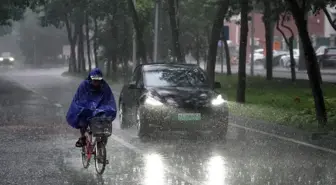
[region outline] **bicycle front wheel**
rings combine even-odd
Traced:
[[[90,163],[90,161],[87,154],[88,152],[87,151],[87,147],[85,144],[82,148],[82,162],[83,166],[85,169],[89,167]]]
[[[104,143],[103,142],[99,142],[95,148],[95,168],[97,173],[99,174],[103,174],[105,169],[107,160],[106,159],[106,148]]]

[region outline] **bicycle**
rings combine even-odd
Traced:
[[[107,162],[106,155],[106,144],[108,139],[112,134],[112,119],[108,117],[95,117],[89,120],[89,126],[86,131],[85,134],[85,144],[82,148],[82,160],[83,166],[86,170],[90,165],[90,163],[92,156],[94,156],[96,173],[100,174],[100,175],[104,173]],[[101,167],[99,166],[101,163]]]

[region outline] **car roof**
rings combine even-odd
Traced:
[[[169,63],[152,63],[150,64],[141,64],[144,71],[153,70],[163,69],[168,68],[191,68],[200,67],[196,64],[185,64]]]

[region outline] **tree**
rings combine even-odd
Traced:
[[[266,79],[268,80],[272,80],[273,76],[273,47],[274,27],[274,22],[272,18],[272,6],[270,1],[264,0],[264,10],[263,21],[265,26],[265,30],[266,50]]]
[[[86,12],[85,17],[85,32],[86,40],[87,54],[89,69],[90,72],[92,68],[91,53],[91,47],[90,30],[90,26],[89,21],[90,23],[90,17],[88,13],[89,12]]]
[[[39,13],[42,12],[45,14],[41,17],[41,24],[44,26],[52,25],[58,28],[62,28],[65,27],[67,31],[67,35],[70,46],[70,53],[69,72],[80,72],[80,67],[77,63],[76,56],[76,45],[78,41],[78,35],[82,26],[77,22],[79,16],[81,12],[77,7],[82,7],[82,1],[68,0],[46,0],[41,2],[40,6],[35,7],[34,10]]]
[[[319,123],[320,128],[325,128],[327,121],[327,116],[324,99],[323,92],[321,88],[320,79],[320,73],[318,68],[317,57],[311,42],[307,27],[307,20],[305,16],[307,11],[312,7],[312,2],[301,1],[293,0],[286,0],[289,6],[295,21],[296,25],[298,29],[299,35],[303,44],[304,53],[306,58],[306,63],[307,71],[312,92],[315,104],[316,116]]]
[[[211,39],[209,48],[208,57],[207,68],[207,72],[209,76],[209,80],[212,86],[214,85],[215,75],[215,67],[217,54],[218,42],[220,38],[220,34],[222,30],[223,26],[223,21],[229,7],[229,5],[228,1],[222,0],[223,1],[219,1],[219,5],[212,27],[211,35]]]
[[[0,37],[11,33],[12,31],[12,27],[8,25],[2,25],[4,26],[0,26]]]
[[[185,58],[181,50],[179,38],[179,29],[177,24],[176,9],[176,5],[175,1],[177,0],[168,0],[168,4],[169,8],[168,7],[169,12],[170,22],[172,37],[172,43],[174,50],[175,57],[176,57],[178,62],[185,63]]]
[[[19,22],[19,37],[18,35],[19,45],[21,50],[26,59],[24,62],[28,64],[34,64],[38,66],[42,64],[50,63],[65,62],[63,61],[58,61],[58,57],[62,52],[62,48],[65,43],[66,45],[66,33],[64,30],[58,29],[52,26],[45,27],[41,27],[38,19],[37,15],[30,11],[27,11],[25,15],[25,19]]]
[[[285,40],[286,43],[289,49],[290,55],[290,62],[291,74],[291,78],[293,82],[296,80],[296,73],[295,69],[296,63],[294,57],[293,47],[294,39],[294,33],[292,29],[284,24],[285,20],[289,18],[287,18],[288,16],[286,11],[277,21],[277,29],[282,35]],[[285,32],[281,30],[280,25],[280,18],[281,20],[281,26],[286,29],[287,29],[288,33],[289,31],[291,35],[288,37],[286,37]]]
[[[230,52],[227,40],[225,37],[223,40],[225,52],[226,60],[227,71],[227,75],[230,76],[232,74],[231,69]]]
[[[248,22],[249,4],[248,0],[240,0],[241,6],[241,25],[240,36],[239,57],[238,80],[237,91],[236,101],[240,103],[245,103],[245,99],[246,79],[246,55],[247,47],[248,27]]]
[[[9,1],[5,1],[1,2],[0,7],[0,25],[11,25],[12,23],[12,21],[16,21],[22,19],[24,13],[27,7],[28,7],[31,5],[32,5],[30,1],[22,0],[11,0]]]
[[[196,1],[189,0],[185,1],[179,1],[179,15],[180,13],[179,22],[180,22],[179,26],[181,47],[185,54],[189,54],[196,59],[198,66],[202,60],[206,61],[206,57],[209,46],[210,38],[210,34],[216,12],[217,11],[213,11],[218,4],[215,4],[213,0],[200,0]]]
[[[129,7],[129,11],[131,12],[133,23],[134,28],[136,31],[136,37],[138,45],[139,53],[143,63],[147,63],[147,56],[146,47],[143,36],[144,34],[143,29],[144,31],[144,27],[140,22],[140,20],[134,4],[133,1],[134,0],[128,0]]]

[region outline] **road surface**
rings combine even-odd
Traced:
[[[142,142],[135,136],[135,129],[125,130],[120,130],[119,121],[114,122],[113,135],[109,140],[107,152],[110,163],[104,175],[96,176],[93,165],[87,170],[82,168],[79,148],[73,147],[78,137],[78,131],[70,128],[66,123],[64,119],[68,106],[80,81],[76,79],[60,76],[64,69],[52,69],[50,70],[33,70],[10,72],[0,75],[0,133],[1,137],[0,178],[0,184],[7,185],[62,185],[99,185],[103,184],[116,185],[213,185],[246,185],[276,184],[287,185],[321,184],[326,185],[335,184],[336,151],[325,151],[309,146],[256,131],[246,130],[237,123],[230,123],[227,142],[212,142],[203,138],[195,139],[188,138],[181,134],[160,134],[151,141]],[[119,87],[113,86],[114,92],[118,96]]]

